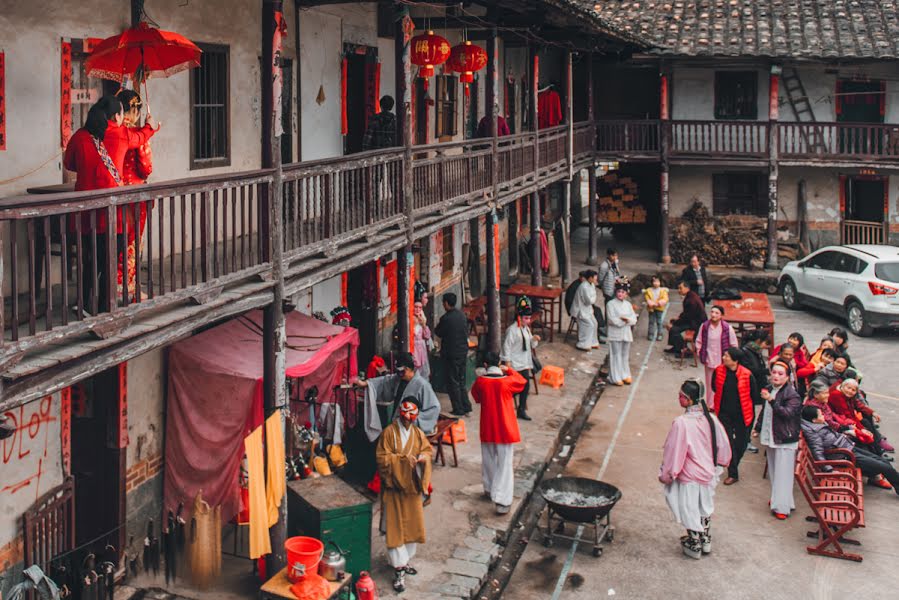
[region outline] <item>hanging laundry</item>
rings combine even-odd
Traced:
[[[245,450],[247,459],[249,502],[249,554],[250,560],[271,553],[265,486],[262,427],[258,427],[245,438]]]
[[[221,506],[213,508],[202,499],[202,494],[198,493],[194,501],[193,514],[191,519],[187,553],[192,583],[197,587],[205,590],[221,572]],[[261,471],[261,442],[259,452],[259,467]],[[261,428],[256,429],[261,439]],[[266,539],[269,539],[266,530]],[[262,496],[264,503],[264,490]]]
[[[540,232],[541,258],[541,271],[548,271],[550,266],[549,247],[547,236],[545,231],[541,227]]]
[[[265,441],[266,445],[267,467],[266,503],[269,522],[268,527],[273,526],[279,519],[279,509],[286,492],[286,471],[285,444],[283,432],[284,427],[280,410],[273,413],[266,421]]]
[[[563,117],[560,96],[554,89],[550,88],[538,93],[538,124],[540,129],[554,127],[562,123]]]

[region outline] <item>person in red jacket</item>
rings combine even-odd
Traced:
[[[514,369],[500,367],[500,358],[495,352],[487,352],[485,356],[485,373],[477,378],[470,391],[475,401],[481,405],[480,434],[482,453],[482,476],[484,492],[495,504],[497,514],[509,513],[513,499],[514,477],[513,454],[514,445],[521,440],[514,403],[514,395],[520,393],[528,382]]]
[[[892,451],[892,446],[886,443],[880,432],[877,424],[881,421],[881,417],[870,406],[859,398],[859,382],[854,379],[846,379],[831,388],[828,402],[834,414],[835,414],[854,424],[854,437],[859,445],[864,446],[874,453],[879,455],[886,451]]]
[[[728,467],[728,476],[724,481],[724,485],[732,485],[739,480],[739,464],[748,445],[754,416],[754,404],[760,401],[759,386],[751,372],[741,364],[743,357],[743,351],[736,347],[728,347],[722,355],[722,362],[713,372],[712,383],[714,394],[712,410],[718,417],[726,432],[731,446],[732,458]]]

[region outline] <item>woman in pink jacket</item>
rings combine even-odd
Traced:
[[[726,431],[718,420],[709,410],[705,400],[705,385],[699,378],[693,378],[684,382],[680,388],[679,401],[685,412],[674,420],[664,446],[663,460],[658,479],[664,486],[666,500],[677,522],[687,527],[687,535],[681,537],[681,544],[684,554],[695,559],[711,552],[710,520],[714,509],[714,492],[720,475],[731,460],[731,450]]]

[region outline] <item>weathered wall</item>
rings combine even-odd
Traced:
[[[714,104],[715,100],[714,85],[716,69],[687,67],[682,66],[674,69],[670,87],[671,107],[671,117],[675,120],[714,120]],[[759,120],[767,120],[768,110],[768,95],[769,83],[766,70],[748,67],[731,70],[750,71],[756,71],[758,75],[758,114]]]

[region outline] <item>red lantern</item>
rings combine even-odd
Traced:
[[[428,78],[434,75],[434,67],[447,61],[450,54],[450,43],[444,38],[429,31],[424,35],[415,36],[411,41],[411,63],[420,67],[418,75],[424,79],[424,89],[428,89]]]
[[[473,73],[486,67],[488,58],[485,50],[477,45],[473,45],[469,40],[461,44],[453,47],[448,62],[448,67],[452,70],[460,73],[460,81],[467,84],[473,82]]]

